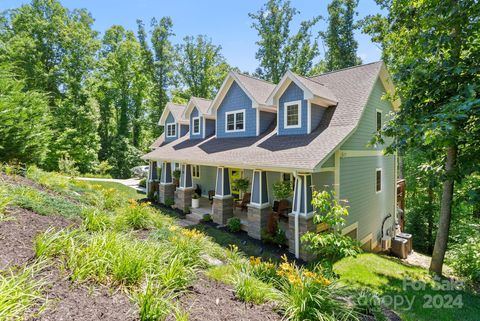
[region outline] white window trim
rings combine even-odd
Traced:
[[[228,133],[241,132],[245,132],[246,124],[245,113],[245,109],[240,109],[242,110],[229,111],[231,112],[225,112],[225,132]],[[239,130],[240,129],[236,129],[236,124],[237,116],[235,115],[242,113],[243,115],[243,129]],[[234,115],[234,129],[232,130],[228,130],[228,115],[229,115],[232,114]]]
[[[382,168],[376,168],[375,173],[375,188],[376,194],[378,194],[382,192],[383,188],[383,173]],[[377,191],[377,173],[380,172],[380,190]]]
[[[177,124],[175,123],[167,123],[166,126],[166,137],[177,137]],[[167,129],[171,126],[174,126],[175,128],[175,135],[168,135],[169,130]]]
[[[298,100],[296,101],[285,102],[284,105],[284,128],[287,129],[301,128],[302,120],[302,101],[300,100]],[[298,124],[296,125],[292,125],[288,126],[287,123],[287,115],[288,115],[287,111],[289,106],[293,106],[294,105],[298,105]]]
[[[192,178],[199,179],[200,177],[200,165],[191,165],[192,177]],[[198,175],[194,175],[194,173],[196,174]],[[195,167],[195,171],[194,169]]]
[[[376,109],[375,118],[375,127],[376,131],[380,131],[379,130],[377,127],[377,121],[378,113],[380,113],[381,117],[381,123],[380,130],[383,126],[383,111],[379,109]]]
[[[192,134],[196,135],[200,134],[200,129],[201,125],[200,118],[198,115],[197,117],[193,117],[192,120]],[[194,125],[196,120],[198,120],[198,131],[195,131],[195,127]]]

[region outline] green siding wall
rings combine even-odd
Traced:
[[[390,213],[394,215],[395,203],[394,155],[388,156],[356,157],[342,158],[340,161],[340,199],[347,200],[349,208],[349,214],[346,226],[358,221],[358,240],[364,239],[369,233],[373,233],[373,238],[379,240],[381,235],[381,226],[383,217]],[[376,168],[382,168],[382,192],[376,193],[375,186]]]
[[[330,156],[325,162],[322,166],[323,168],[330,167],[334,167],[335,165],[335,156],[334,154]]]
[[[385,100],[382,100],[382,96],[386,93],[380,79],[377,79],[372,92],[369,98],[366,109],[364,113],[357,129],[351,137],[343,144],[342,149],[345,150],[356,150],[375,149],[380,150],[384,149],[384,145],[379,145],[375,147],[366,147],[371,140],[376,131],[376,111],[377,109],[382,111],[382,115],[384,122],[387,120],[388,113],[392,111],[392,107],[391,103]],[[386,140],[387,146],[391,141]]]
[[[331,172],[323,172],[313,173],[312,176],[312,185],[313,183],[315,189],[320,191],[325,189],[330,190],[334,189],[333,188],[334,180],[334,173],[333,171]]]

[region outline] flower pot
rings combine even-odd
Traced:
[[[198,208],[199,206],[199,199],[192,199],[192,208]]]

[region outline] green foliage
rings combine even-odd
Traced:
[[[261,238],[263,242],[281,245],[283,245],[287,244],[287,239],[285,231],[284,231],[279,227],[278,226],[276,231],[275,231],[274,235],[271,235],[266,228],[262,229],[261,234]]]
[[[465,277],[468,281],[473,282],[480,283],[480,238],[478,235],[479,234],[468,237],[464,243],[454,245],[448,252],[447,261],[450,266],[461,276]]]
[[[135,298],[138,304],[139,308],[139,315],[141,321],[153,321],[164,320],[168,317],[171,312],[172,306],[172,302],[178,294],[175,294],[172,290],[166,289],[148,280],[147,285],[143,291],[138,293]]]
[[[361,60],[357,56],[358,43],[354,38],[354,30],[356,29],[354,21],[354,17],[356,14],[356,8],[358,5],[359,0],[332,0],[328,6],[329,17],[328,20],[328,27],[326,32],[322,34],[327,47],[328,48],[325,55],[325,65],[326,71],[331,71],[349,67],[361,64]]]
[[[23,320],[33,316],[34,310],[42,307],[45,302],[42,292],[46,285],[44,278],[34,276],[39,275],[44,268],[44,264],[38,262],[16,270],[10,270],[0,271],[0,319],[5,320]]]
[[[480,21],[470,18],[479,15],[479,7],[477,1],[448,2],[436,0],[423,3],[409,0],[377,1],[383,7],[389,9],[385,16],[379,15],[368,17],[364,23],[364,31],[373,36],[373,40],[381,44],[384,58],[394,78],[396,92],[387,96],[392,100],[402,97],[402,107],[391,119],[374,140],[382,143],[385,136],[395,138],[388,151],[413,152],[423,154],[430,162],[443,165],[438,173],[443,186],[438,228],[432,259],[431,270],[437,273],[441,273],[445,252],[447,248],[452,212],[452,198],[454,191],[454,181],[458,182],[479,170],[477,159],[479,149],[480,133],[479,126],[480,114],[478,93],[480,89],[477,67],[480,56],[480,45],[478,41],[480,26]]]
[[[136,230],[147,229],[151,228],[155,226],[155,219],[154,214],[149,205],[149,203],[145,203],[137,204],[137,201],[132,200],[129,205],[118,209],[116,219],[116,223],[119,228],[131,228]]]
[[[183,39],[183,42],[175,47],[178,55],[176,65],[178,81],[183,85],[177,88],[173,94],[183,99],[188,100],[193,96],[213,99],[214,96],[220,87],[230,68],[225,59],[221,53],[221,46],[214,45],[210,39],[202,35],[195,37],[188,36]]]
[[[226,225],[229,231],[235,233],[235,232],[239,232],[241,229],[241,221],[240,219],[236,217],[232,217],[227,220],[227,224]]]
[[[146,182],[147,180],[148,179],[144,178],[140,180],[138,184],[140,186],[146,188]]]
[[[364,315],[369,315],[374,316],[376,321],[385,321],[388,319],[383,312],[381,304],[381,299],[379,295],[373,292],[367,288],[362,289],[358,290],[353,293],[353,300],[355,304],[355,309],[360,313]]]
[[[174,199],[170,198],[166,198],[168,199],[165,199],[165,206],[170,207],[174,205],[175,204]]]
[[[193,193],[192,195],[192,199],[199,199],[200,197],[197,193]]]
[[[110,177],[109,173],[112,168],[108,161],[104,160],[105,161],[101,161],[97,166],[95,170],[96,174],[100,175],[103,177],[109,178]]]
[[[345,217],[348,216],[348,210],[337,201],[333,192],[325,191],[313,191],[312,203],[316,212],[313,218],[313,223],[318,224],[325,223],[331,228],[325,232],[319,233],[309,232],[304,234],[301,239],[308,251],[314,254],[320,259],[326,259],[333,262],[345,257],[351,256],[355,256],[361,252],[358,242],[347,236],[341,235],[341,230],[345,222]]]
[[[298,10],[290,6],[290,1],[278,0],[269,0],[255,13],[249,13],[250,18],[253,20],[252,26],[257,32],[260,39],[256,43],[259,47],[255,57],[260,61],[260,65],[256,71],[257,75],[266,80],[278,83],[287,70],[291,70],[302,75],[307,75],[311,69],[313,64],[313,59],[319,55],[317,38],[312,36],[312,29],[317,23],[321,17],[319,16],[315,17],[310,20],[300,22],[300,26],[297,32],[291,33],[290,31],[293,18],[298,14]]]
[[[273,193],[276,200],[285,200],[289,198],[292,194],[293,193],[291,183],[289,182],[283,181],[279,181],[275,183],[274,183],[272,187],[273,189]]]
[[[250,183],[248,179],[242,178],[237,178],[232,182],[232,186],[234,189],[244,193],[247,192],[248,188]]]
[[[173,178],[175,178],[177,180],[181,179],[180,178],[181,172],[180,170],[174,170],[172,173]]]
[[[9,196],[8,190],[5,186],[1,185],[0,186],[0,222],[4,217],[5,211],[6,209],[11,203],[13,199],[10,195]]]
[[[75,165],[75,163],[70,157],[67,152],[59,161],[58,165],[60,173],[69,176],[73,178],[79,174],[78,169]]]
[[[29,164],[42,162],[45,158],[51,133],[49,127],[50,117],[48,107],[47,96],[37,91],[32,90],[28,92],[24,81],[18,80],[6,63],[0,63],[0,125],[0,162],[8,162],[14,160]]]
[[[202,221],[205,222],[209,222],[213,221],[213,219],[211,215],[212,214],[204,214],[202,218]]]
[[[275,300],[278,296],[277,292],[273,287],[266,284],[252,276],[241,273],[237,276],[237,280],[235,282],[235,287],[236,295],[241,301],[257,304],[262,304],[270,300]]]
[[[85,230],[95,232],[104,231],[110,228],[113,224],[112,216],[106,212],[100,211],[94,208],[89,208],[82,211],[82,216],[83,220],[82,222],[82,226]]]

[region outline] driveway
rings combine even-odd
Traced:
[[[112,182],[119,183],[124,185],[135,189],[141,192],[146,193],[146,189],[145,188],[138,185],[140,181],[140,179],[133,178],[127,179],[120,179],[100,178],[92,178],[80,177],[76,177],[74,178],[78,180],[91,181],[95,181]]]

